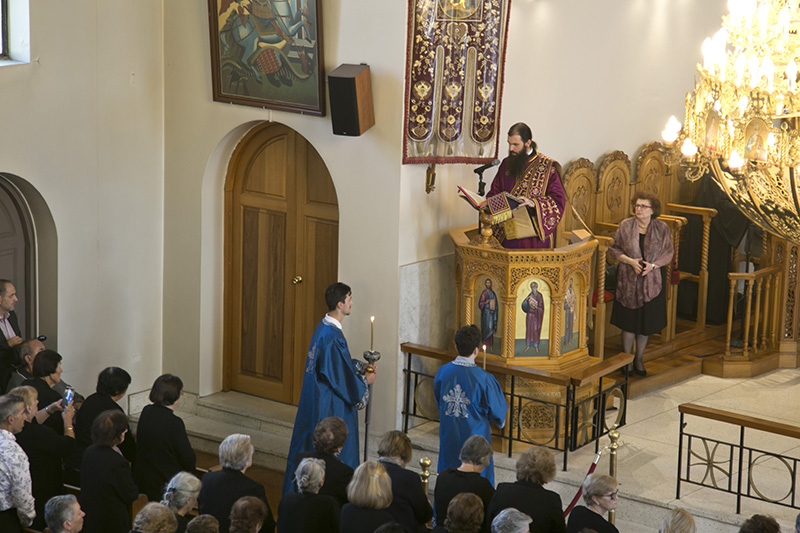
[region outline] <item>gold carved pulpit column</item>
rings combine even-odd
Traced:
[[[552,296],[552,303],[551,307],[552,311],[551,334],[550,338],[554,341],[550,344],[549,355],[550,359],[556,359],[561,357],[561,353],[562,337],[563,333],[562,328],[562,317],[564,310],[563,308],[565,300],[565,296]]]

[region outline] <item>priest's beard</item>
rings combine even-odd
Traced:
[[[518,181],[522,176],[522,174],[530,158],[528,154],[524,153],[518,154],[509,153],[507,161],[507,171],[508,175],[512,176]]]

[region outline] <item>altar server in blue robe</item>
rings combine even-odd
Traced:
[[[352,296],[350,287],[342,283],[334,283],[326,289],[325,298],[329,311],[317,327],[312,337],[306,362],[301,395],[296,416],[283,486],[283,494],[293,491],[292,480],[295,469],[295,458],[297,454],[313,450],[313,432],[317,423],[330,416],[336,416],[344,420],[348,427],[349,435],[339,455],[342,462],[355,469],[359,464],[358,410],[365,407],[369,399],[368,386],[375,382],[375,367],[351,358],[347,343],[342,331],[342,320],[351,313]]]
[[[437,371],[434,381],[434,397],[440,413],[438,473],[449,468],[458,468],[461,463],[459,456],[462,445],[471,435],[481,435],[491,443],[491,432],[490,421],[503,428],[508,406],[499,382],[490,374],[476,365],[475,361],[481,336],[480,329],[474,325],[460,327],[455,336],[455,344],[459,354],[454,361],[446,364]],[[489,464],[480,474],[494,484],[493,460],[491,458]]]

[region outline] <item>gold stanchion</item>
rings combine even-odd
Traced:
[[[430,468],[432,463],[431,459],[427,457],[422,457],[419,461],[420,466],[422,471],[420,475],[424,491],[427,497],[428,492],[429,480],[431,476]]]
[[[617,451],[619,447],[619,442],[620,435],[615,426],[608,433],[611,443],[609,447],[610,451],[610,458],[609,475],[615,479],[617,478]],[[608,513],[608,519],[609,523],[614,524],[615,522],[615,510],[610,510]]]

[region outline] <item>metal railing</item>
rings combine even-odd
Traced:
[[[628,390],[628,379],[617,382],[606,377],[611,373],[630,363],[634,355],[620,353],[572,375],[554,374],[521,366],[492,362],[486,362],[486,370],[496,376],[503,387],[509,409],[504,427],[500,429],[493,427],[492,436],[504,442],[503,448],[511,458],[515,443],[544,446],[564,453],[563,468],[567,469],[568,453],[593,442],[597,453],[599,440],[613,428],[625,425]],[[421,369],[421,364],[414,364],[416,358],[426,358],[431,360],[449,362],[455,358],[455,353],[405,342],[401,348],[405,355],[403,410],[403,431],[408,432],[412,420],[438,422],[438,412],[433,401],[433,375]],[[613,423],[607,423],[607,418],[616,409]],[[536,388],[546,388],[546,394],[536,394]],[[427,393],[429,399],[427,403],[421,398]]]
[[[741,513],[741,499],[745,497],[796,509],[800,509],[797,496],[799,458],[784,455],[750,446],[745,443],[746,429],[755,430],[800,439],[800,427],[692,404],[681,404],[679,408],[680,416],[680,435],[678,455],[678,469],[676,498],[680,498],[682,482],[697,485],[736,495],[736,513]],[[685,418],[688,415],[740,426],[738,442],[730,442],[688,432]],[[758,486],[759,472],[773,483],[778,479],[778,472],[782,471],[762,464],[772,460],[785,469],[787,490],[785,494],[772,497],[765,495],[770,489]]]

